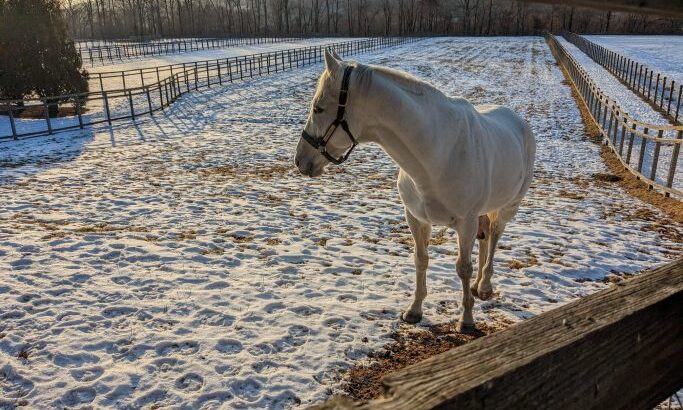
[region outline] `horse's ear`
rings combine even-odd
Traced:
[[[325,56],[325,66],[328,72],[335,76],[341,64],[341,61],[331,48],[326,48],[324,58]]]
[[[334,48],[330,48],[330,51],[332,55],[336,59],[341,62],[342,60],[342,59],[338,54]]]

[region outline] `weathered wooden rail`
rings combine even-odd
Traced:
[[[679,117],[683,108],[683,84],[676,84],[676,80],[670,76],[653,70],[642,63],[629,58],[597,44],[580,35],[569,32],[562,34],[565,39],[569,41],[620,80],[635,93],[654,108],[675,123],[680,124]]]
[[[610,409],[651,409],[683,387],[683,258],[553,310],[524,321],[507,329],[436,356],[385,377],[385,395],[368,403],[355,403],[343,398],[335,398],[314,408],[318,410],[344,409],[390,410],[462,409],[561,409],[565,410]]]
[[[626,169],[648,184],[651,189],[656,188],[668,196],[672,194],[683,199],[683,170],[679,169],[681,145],[683,141],[683,126],[673,126],[649,124],[633,119],[613,100],[598,87],[588,74],[564,48],[553,35],[547,34],[546,39],[551,50],[556,59],[567,71],[571,81],[592,119],[598,127],[605,141]]]
[[[84,62],[88,62],[93,66],[97,61],[101,64],[112,64],[127,59],[131,59],[156,55],[162,55],[189,52],[219,48],[258,44],[277,43],[296,40],[293,38],[267,37],[244,38],[234,37],[232,38],[206,38],[178,39],[167,41],[123,42],[106,43],[101,45],[82,47],[77,47]]]
[[[0,134],[0,141],[52,134],[56,132],[76,129],[103,123],[111,124],[116,121],[127,119],[134,119],[166,108],[187,92],[215,85],[221,85],[245,79],[298,68],[322,61],[325,47],[332,47],[341,55],[347,55],[389,47],[419,40],[419,38],[400,37],[392,38],[386,37],[349,41],[255,54],[216,60],[182,64],[178,71],[174,71],[171,75],[158,81],[141,86],[76,94],[46,97],[41,99],[7,100],[0,100],[0,109],[9,115],[5,117],[9,122],[9,134]],[[50,107],[55,105],[70,108],[74,115],[58,118],[49,117]],[[43,114],[43,119],[27,119],[17,120],[17,112],[39,108]],[[89,107],[87,114],[84,107]]]

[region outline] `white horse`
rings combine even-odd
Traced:
[[[458,332],[474,330],[472,310],[475,296],[485,300],[491,297],[493,290],[491,283],[495,248],[506,225],[515,214],[532,180],[535,152],[535,141],[528,124],[510,109],[494,105],[474,106],[464,98],[449,98],[430,85],[404,73],[384,68],[342,61],[336,53],[328,49],[325,53],[325,70],[320,77],[307,122],[297,148],[296,165],[303,174],[313,177],[321,175],[328,164],[344,162],[357,143],[377,143],[400,167],[397,186],[405,208],[405,216],[415,242],[416,289],[412,303],[401,318],[408,323],[418,323],[422,317],[422,303],[426,295],[427,249],[433,225],[444,225],[457,230],[459,251],[455,267],[463,288],[463,310],[458,326]],[[470,285],[473,270],[471,256],[475,238],[479,239],[479,267],[476,280]]]

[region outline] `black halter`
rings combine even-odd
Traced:
[[[348,92],[350,76],[354,66],[347,66],[344,71],[340,93],[336,119],[330,125],[322,137],[313,137],[304,130],[301,137],[317,150],[331,162],[338,165],[346,161],[357,144],[357,141],[352,134],[344,117],[348,98]],[[343,129],[353,145],[339,158],[335,158],[326,150],[326,146],[339,126]]]

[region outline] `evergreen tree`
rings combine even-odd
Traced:
[[[58,0],[0,0],[0,98],[17,99],[37,96],[43,98],[84,92],[88,91],[87,73],[82,67],[82,59],[73,42],[68,35]],[[58,110],[56,103],[63,102],[68,98],[49,99],[51,115],[56,115]]]

